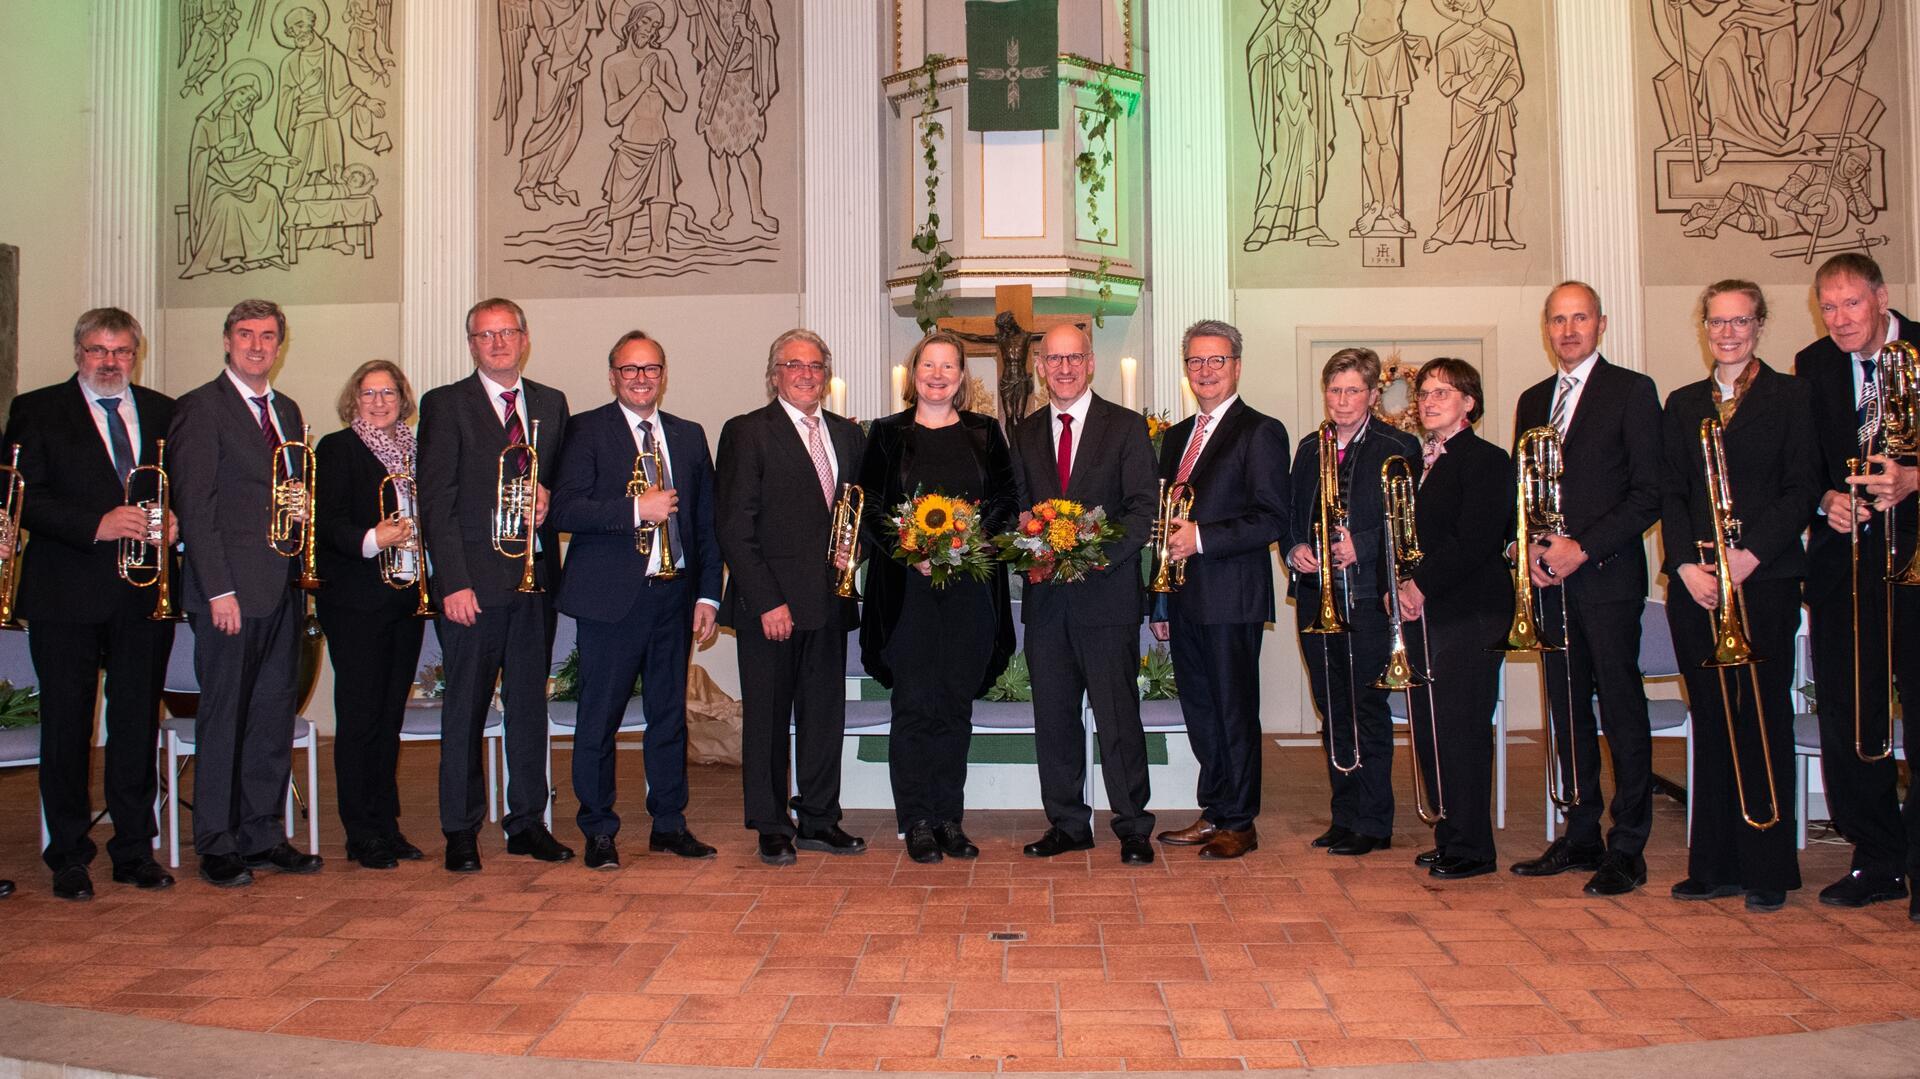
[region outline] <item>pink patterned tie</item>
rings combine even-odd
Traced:
[[[808,429],[808,447],[824,497],[830,506],[833,502],[835,486],[832,469],[828,460],[820,432],[820,416],[802,416],[802,421]]]
[[[1186,483],[1204,445],[1206,429],[1212,417],[1209,413],[1201,413],[1196,416],[1194,432],[1179,464],[1176,476],[1176,483]]]

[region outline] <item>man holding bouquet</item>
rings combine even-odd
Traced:
[[[1155,465],[1145,417],[1098,397],[1090,388],[1096,364],[1090,340],[1079,327],[1063,324],[1043,336],[1037,359],[1051,402],[1021,421],[1013,437],[1022,512],[1019,534],[1039,540],[1040,556],[1015,561],[1027,571],[1022,615],[1035,714],[1037,757],[1043,804],[1051,825],[1043,836],[1023,849],[1028,857],[1044,857],[1093,848],[1091,809],[1084,796],[1086,762],[1081,711],[1082,693],[1090,699],[1096,723],[1104,779],[1123,864],[1144,865],[1153,862],[1148,771],[1136,679],[1140,664],[1140,625],[1143,614],[1140,551],[1149,536],[1155,504]]]

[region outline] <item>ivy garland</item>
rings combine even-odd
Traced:
[[[940,54],[929,54],[925,63],[927,80],[923,96],[923,115],[929,118],[921,125],[919,140],[926,172],[925,183],[926,214],[911,241],[912,248],[926,257],[926,266],[916,279],[913,304],[918,324],[923,333],[931,330],[939,319],[949,313],[950,301],[944,290],[945,272],[953,260],[940,239],[940,217],[937,210],[941,173],[936,141],[944,137],[944,125],[931,118],[940,105],[937,89],[938,69],[946,58]]]
[[[1088,220],[1095,228],[1096,241],[1105,244],[1110,228],[1100,220],[1099,201],[1107,186],[1106,171],[1113,162],[1111,131],[1113,122],[1121,115],[1122,107],[1111,83],[1111,75],[1104,75],[1094,89],[1094,109],[1080,113],[1079,120],[1086,148],[1077,155],[1075,161],[1079,180],[1086,190],[1086,211]],[[1113,293],[1109,276],[1111,258],[1102,254],[1094,275],[1098,298],[1093,318],[1095,326],[1104,326],[1104,311]],[[1097,142],[1101,145],[1097,155],[1092,146]]]

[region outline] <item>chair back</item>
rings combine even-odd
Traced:
[[[33,666],[28,643],[28,632],[8,631],[0,633],[0,677],[16,688],[31,687],[39,683]]]
[[[1643,678],[1658,678],[1675,677],[1681,674],[1664,601],[1649,599],[1646,603],[1642,614],[1639,662]]]

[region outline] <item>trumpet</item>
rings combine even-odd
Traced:
[[[419,517],[414,512],[418,505],[412,460],[407,460],[401,472],[390,473],[382,478],[378,491],[380,514],[385,521],[399,525],[406,530],[406,538],[396,546],[380,548],[377,556],[379,572],[383,583],[397,590],[417,588],[418,601],[413,617],[427,618],[437,616],[430,603],[425,551]]]
[[[317,462],[309,441],[310,426],[303,424],[301,440],[284,443],[274,450],[271,478],[270,515],[268,534],[269,545],[279,556],[299,559],[299,574],[294,583],[297,588],[310,591],[320,587],[315,560],[315,530],[314,525],[317,483]],[[295,455],[298,469],[289,469],[286,456],[289,452]]]
[[[165,439],[156,439],[156,463],[131,469],[124,484],[124,504],[137,507],[145,516],[145,534],[139,539],[122,538],[118,541],[117,570],[120,578],[137,588],[156,587],[156,604],[148,619],[153,621],[178,622],[185,619],[175,608],[172,593],[171,551],[166,538],[171,495],[170,482],[164,466]],[[144,474],[152,476],[155,490],[153,498],[135,501],[136,478]]]
[[[1556,652],[1570,647],[1568,599],[1563,586],[1560,596],[1561,646],[1555,646],[1540,639],[1534,586],[1529,565],[1529,547],[1542,537],[1566,534],[1560,481],[1563,474],[1562,443],[1558,429],[1548,424],[1523,431],[1516,444],[1516,525],[1514,579],[1515,602],[1513,619],[1503,649],[1510,652]],[[1547,791],[1552,804],[1563,811],[1580,803],[1576,741],[1572,731],[1573,702],[1570,664],[1567,691],[1568,754],[1566,767],[1561,766],[1558,728],[1549,712],[1545,725],[1547,737]]]
[[[864,509],[864,489],[859,485],[847,483],[842,485],[841,491],[832,508],[828,560],[836,575],[835,595],[844,598],[858,598],[855,586],[855,574],[859,556],[859,528]],[[839,564],[844,555],[844,568]]]
[[[0,562],[0,630],[24,630],[28,628],[16,619],[14,609],[20,575],[22,548],[21,526],[26,498],[26,482],[19,468],[20,448],[17,442],[12,448],[10,464],[0,464],[0,491],[4,491],[4,498],[0,498],[0,543],[8,547],[9,555]]]
[[[660,553],[659,568],[648,575],[654,579],[671,580],[679,576],[671,543],[670,516],[657,523],[642,523],[635,529],[634,538],[636,552],[644,558],[649,558],[657,541]],[[626,493],[628,498],[637,499],[660,484],[646,477],[650,466],[655,477],[665,474],[664,463],[659,451],[643,451],[636,455]]]
[[[1394,455],[1382,463],[1381,476],[1385,522],[1383,532],[1388,575],[1386,594],[1391,652],[1386,666],[1373,684],[1375,688],[1408,693],[1409,742],[1416,810],[1422,821],[1431,826],[1445,819],[1444,790],[1439,762],[1436,704],[1433,693],[1429,646],[1423,633],[1422,643],[1429,670],[1424,673],[1414,668],[1408,655],[1404,630],[1404,617],[1396,585],[1410,578],[1424,556],[1418,545],[1416,518],[1417,475],[1405,457]],[[1433,762],[1434,790],[1428,794],[1413,732],[1412,689],[1425,687],[1429,714],[1429,738]]]
[[[1150,588],[1154,593],[1165,594],[1176,592],[1185,583],[1185,560],[1172,558],[1170,546],[1174,520],[1187,518],[1192,508],[1195,495],[1190,484],[1179,482],[1170,484],[1163,478],[1159,483],[1156,514],[1150,534],[1155,570]]]
[[[543,591],[535,581],[534,564],[537,542],[536,526],[539,464],[537,442],[540,420],[532,420],[531,432],[525,442],[512,443],[499,453],[496,468],[496,494],[490,538],[494,550],[502,556],[523,562],[523,574],[516,590],[522,593],[538,593]],[[525,454],[525,473],[519,473],[516,456]],[[515,468],[515,475],[509,476],[509,467]]]
[[[1920,355],[1910,343],[1898,339],[1883,346],[1875,372],[1875,390],[1879,405],[1879,423],[1860,447],[1860,456],[1847,460],[1848,475],[1866,474],[1868,455],[1883,454],[1890,459],[1913,455],[1920,440]],[[1862,500],[1857,486],[1849,485],[1850,535],[1850,577],[1853,602],[1852,678],[1855,707],[1855,751],[1861,761],[1872,762],[1888,759],[1894,751],[1891,713],[1878,752],[1867,751],[1859,701],[1862,675],[1860,652],[1860,578],[1861,530],[1858,518]],[[1889,507],[1883,518],[1887,574],[1883,582],[1885,622],[1882,635],[1887,681],[1887,700],[1893,700],[1894,587],[1920,584],[1920,556],[1910,556],[1905,566],[1897,568],[1895,515],[1898,507]]]
[[[1733,582],[1729,554],[1739,543],[1742,522],[1735,516],[1724,452],[1722,423],[1710,417],[1701,421],[1700,436],[1706,483],[1711,505],[1712,540],[1701,544],[1703,555],[1712,554],[1718,599],[1712,616],[1715,641],[1712,655],[1701,666],[1716,670],[1731,752],[1736,790],[1741,815],[1748,825],[1763,832],[1781,821],[1771,752],[1765,736],[1764,702],[1746,629],[1744,596]],[[1727,673],[1729,667],[1745,667],[1754,702],[1762,764],[1765,771],[1770,816],[1763,820],[1752,815],[1746,795],[1731,690]]]

